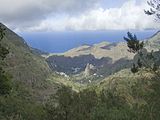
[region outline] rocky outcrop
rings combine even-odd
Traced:
[[[92,75],[96,72],[96,67],[91,64],[88,63],[86,66],[84,73],[84,74],[86,77]]]

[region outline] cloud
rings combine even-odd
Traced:
[[[143,10],[147,7],[146,0],[142,0],[137,4],[136,0],[128,0],[124,2],[122,6],[113,8],[105,8],[97,5],[99,0],[78,0],[78,4],[76,0],[66,0],[66,1],[62,3],[62,1],[58,0],[52,0],[55,2],[51,2],[51,0],[39,0],[39,3],[35,3],[29,4],[32,0],[28,0],[27,3],[23,3],[23,8],[27,8],[27,10],[22,11],[18,11],[25,13],[23,19],[21,20],[22,22],[25,17],[25,19],[29,19],[33,20],[28,22],[28,21],[21,24],[15,28],[18,31],[53,31],[74,30],[109,30],[113,29],[117,30],[132,29],[147,29],[160,28],[160,27],[159,23],[155,22],[153,17],[145,15]],[[19,5],[17,5],[14,9],[16,9],[12,11],[16,11]],[[34,5],[34,7],[32,6],[26,6],[29,5]],[[35,12],[37,11],[41,11],[39,13]],[[14,17],[19,17],[17,16],[12,16]],[[84,1],[88,1],[89,2],[84,2]],[[48,13],[46,16],[46,12]],[[22,14],[17,13],[20,15]],[[10,0],[5,0],[8,1]],[[29,15],[32,14],[31,16]],[[14,19],[17,20],[16,18]]]
[[[79,14],[85,10],[87,10],[93,8],[97,6],[100,0],[1,0],[0,7],[1,8],[0,13],[0,21],[7,23],[14,26],[21,24],[24,26],[29,27],[35,25],[36,25],[51,14],[51,15],[58,14],[68,14],[70,15]]]

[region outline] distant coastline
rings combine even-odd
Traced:
[[[84,31],[72,32],[74,31],[66,32],[55,32],[37,33],[22,33],[20,34],[26,41],[31,47],[36,48],[49,53],[61,53],[66,52],[66,51],[71,49],[85,44],[86,45],[91,45],[105,41],[112,43],[119,42],[123,41],[123,37],[125,36],[128,31],[133,32],[131,33],[136,34],[139,39],[142,40],[149,38],[155,34],[158,30],[122,30],[124,31],[116,30],[110,30],[106,31]]]

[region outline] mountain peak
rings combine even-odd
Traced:
[[[109,45],[110,43],[106,41],[104,41],[97,44],[94,44],[95,47],[103,47]]]

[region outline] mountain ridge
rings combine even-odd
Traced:
[[[133,62],[133,60],[134,58],[136,62],[135,55],[136,54],[128,52],[128,48],[127,43],[123,42],[116,43],[102,42],[97,44],[91,45],[83,45],[76,48],[74,48],[68,51],[63,53],[64,54],[59,54],[49,55],[46,59],[51,68],[52,69],[59,72],[63,72],[69,74],[73,74],[71,69],[74,68],[75,70],[79,69],[80,71],[75,74],[78,74],[81,72],[84,72],[87,65],[87,64],[91,64],[95,67],[97,71],[94,73],[97,74],[107,76],[125,68],[130,68]],[[149,51],[150,51],[149,47],[153,49],[153,45],[152,44],[155,44],[155,41],[160,41],[160,32],[157,32],[156,34],[149,39],[145,41],[145,48]],[[148,40],[151,44],[147,44]],[[156,45],[156,49],[159,49],[160,47],[158,48]],[[52,67],[52,65],[54,65],[57,67]],[[101,64],[99,64],[99,61],[101,61]],[[79,61],[78,63],[75,61]],[[66,66],[66,62],[67,62],[67,66]],[[66,67],[65,69],[64,67],[65,65]]]
[[[12,77],[12,81],[16,82],[20,82],[22,84],[28,89],[30,89],[38,101],[39,100],[44,100],[46,94],[46,96],[52,93],[54,89],[51,88],[55,88],[47,82],[47,79],[50,75],[52,72],[44,58],[38,54],[37,54],[33,52],[31,47],[28,46],[24,39],[11,30],[1,23],[0,25],[4,28],[5,28],[5,36],[3,40],[2,39],[2,44],[5,46],[9,49],[9,54],[8,54],[6,59],[5,60],[6,62],[5,69]]]

